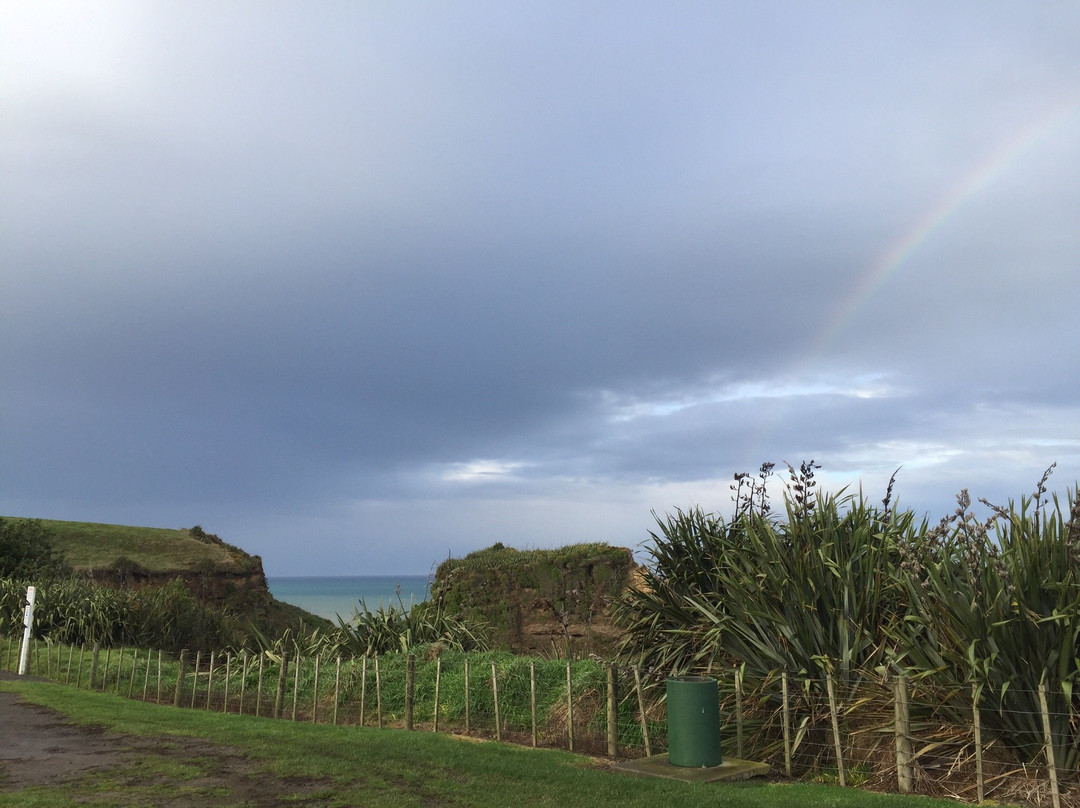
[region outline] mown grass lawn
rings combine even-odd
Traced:
[[[956,805],[948,801],[874,793],[823,785],[755,782],[705,785],[633,778],[610,770],[605,762],[554,750],[536,750],[490,742],[476,742],[428,733],[314,725],[172,708],[37,682],[1,682],[0,687],[65,714],[74,722],[99,726],[129,735],[162,737],[184,736],[210,742],[251,762],[268,794],[299,805],[408,807],[455,806],[469,807],[588,808],[606,804],[637,808],[716,806],[785,808],[863,806],[874,808],[943,808]],[[171,763],[166,755],[146,755],[122,771],[98,773],[61,785],[4,792],[0,781],[0,806],[123,805],[164,804],[198,782],[199,766],[214,767],[212,756]],[[259,801],[228,802],[228,793],[206,793],[207,803],[257,805]]]

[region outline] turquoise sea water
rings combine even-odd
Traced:
[[[333,620],[337,614],[348,620],[359,607],[360,599],[364,600],[368,609],[375,611],[381,606],[398,605],[397,593],[400,589],[401,600],[406,607],[426,599],[428,579],[427,575],[390,575],[384,576],[319,577],[268,577],[268,586],[273,596],[279,600],[298,606],[314,614]]]

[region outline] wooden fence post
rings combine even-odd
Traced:
[[[298,653],[294,668],[294,684],[291,717],[291,721],[296,721],[299,689],[299,680],[303,659]]]
[[[648,729],[648,725],[639,665],[633,667],[636,693],[638,702],[640,724],[645,748],[646,756],[651,757],[651,747]]]
[[[1045,754],[1051,786],[1052,805],[1056,808],[1060,808],[1060,797],[1051,725],[1049,715],[1045,680],[1039,684],[1039,697],[1045,741]]]
[[[973,720],[976,762],[977,795],[978,803],[982,804],[985,800],[985,785],[983,763],[983,751],[981,725],[981,712],[979,706],[981,688],[977,682],[972,682],[972,698]]]
[[[410,732],[413,728],[414,708],[415,666],[415,655],[409,654],[406,659],[405,703],[405,729]]]
[[[243,715],[245,697],[246,693],[246,686],[249,669],[249,655],[246,650],[242,652],[240,696],[238,710],[239,714]]]
[[[574,751],[573,703],[572,680],[572,663],[568,659],[566,669],[567,693],[567,720],[568,748],[570,752]]]
[[[88,687],[91,691],[95,689],[97,678],[100,653],[100,643],[95,641],[92,651],[92,656],[89,682]]]
[[[336,668],[335,683],[334,698],[333,725],[337,726],[338,720],[340,693],[341,669],[342,661],[340,655],[336,659]]]
[[[149,676],[151,665],[152,651],[148,649],[145,674],[144,679],[143,697],[142,698],[144,702],[148,700],[149,680]]]
[[[72,666],[74,647],[73,643],[69,645],[69,650],[68,661],[65,680],[65,684],[70,684],[70,675],[72,671]]]
[[[782,674],[782,711],[785,766],[785,775],[790,778],[792,774],[791,720],[788,673],[785,670]]]
[[[107,681],[111,658],[111,646],[106,649],[106,654],[105,663],[100,685],[100,691],[104,692],[107,685]]]
[[[277,719],[281,717],[284,704],[285,691],[287,679],[288,661],[288,652],[283,650],[281,656],[281,661],[279,665],[279,672],[274,704],[273,711],[273,718]]]
[[[211,707],[212,687],[214,670],[215,668],[215,652],[212,651],[210,655],[208,672],[207,687],[207,692],[205,709],[209,711]]]
[[[530,661],[530,702],[531,724],[531,743],[534,748],[538,746],[537,702],[536,678],[535,667],[535,661]]]
[[[609,758],[616,759],[618,755],[618,701],[616,671],[614,663],[608,663],[607,668],[607,749]]]
[[[118,695],[120,694],[120,690],[122,674],[122,665],[124,657],[124,649],[122,645],[119,650],[117,671],[116,676],[116,684],[114,692]]]
[[[315,658],[315,663],[313,689],[314,690],[312,716],[311,723],[317,723],[317,712],[319,692],[320,664],[321,658],[318,654]]]
[[[367,656],[365,655],[362,659],[361,695],[360,704],[360,726],[364,726],[365,722],[366,691],[367,675]]]
[[[441,656],[436,658],[436,672],[433,715],[433,724],[432,731],[437,734],[439,725],[440,696],[441,684]]]
[[[197,650],[195,663],[193,671],[193,682],[190,706],[193,710],[195,707],[199,670],[201,666],[201,650]]]
[[[846,787],[846,781],[842,751],[842,743],[838,721],[838,715],[833,677],[830,671],[826,675],[827,693],[829,702],[834,741],[839,783],[841,787]]]
[[[894,679],[894,725],[898,791],[902,794],[911,794],[913,790],[912,749],[910,730],[910,716],[907,683],[905,675],[901,673]]]
[[[162,677],[162,650],[159,649],[157,656],[157,669],[156,692],[156,703],[161,703]]]
[[[132,666],[127,697],[131,699],[133,696],[136,673],[138,655],[138,651],[136,649],[132,662]],[[149,652],[148,650],[147,655],[149,661]]]
[[[495,724],[496,739],[502,741],[501,722],[496,664],[493,660],[491,664],[493,703],[494,701]]]
[[[264,667],[265,653],[260,651],[259,659],[257,687],[256,700],[256,708],[255,715],[257,716],[261,715],[261,700],[263,685]]]
[[[744,759],[743,728],[743,682],[742,667],[740,666],[735,668],[735,687],[736,709],[736,759]]]
[[[226,652],[226,665],[222,712],[227,714],[231,677],[231,669],[232,655]]]
[[[470,690],[470,664],[467,655],[464,661],[464,682],[465,704],[465,731],[466,735],[470,734],[471,727]]]
[[[383,729],[383,718],[381,702],[381,677],[380,672],[379,655],[374,656],[375,670],[376,700],[377,722],[377,728]]]
[[[81,687],[81,675],[86,649],[86,644],[85,642],[80,645],[80,652],[76,680],[76,688]]]
[[[181,697],[185,674],[185,669],[187,654],[187,649],[182,649],[180,653],[178,661],[177,678],[175,688],[173,703],[173,707],[179,707],[181,702]]]

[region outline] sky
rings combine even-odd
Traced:
[[[165,527],[199,526],[262,557],[267,575],[417,574],[497,541],[526,550],[589,540],[639,548],[661,514],[692,506],[729,514],[734,473],[816,459],[821,488],[880,499],[894,470],[899,505],[938,520],[964,488],[998,503],[1030,494],[1048,465],[1058,463],[1048,488],[1064,496],[1080,477],[1080,4],[1072,2],[521,2],[3,2],[0,16],[0,514]]]

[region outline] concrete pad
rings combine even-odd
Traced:
[[[730,758],[724,760],[719,766],[695,768],[674,765],[669,762],[667,753],[650,757],[624,761],[614,765],[612,769],[632,776],[645,777],[657,777],[688,782],[712,782],[745,780],[754,777],[767,775],[770,770],[769,764]]]

